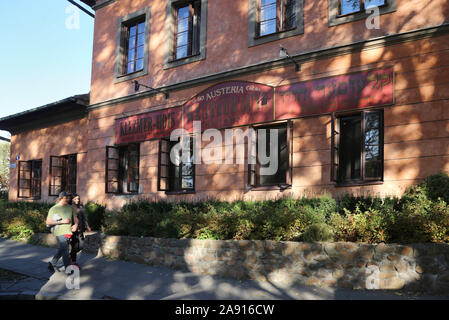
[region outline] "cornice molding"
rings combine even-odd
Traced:
[[[92,7],[93,10],[97,11],[97,10],[107,6],[107,5],[111,4],[116,1],[118,0],[106,0],[98,4],[96,4],[93,6]]]

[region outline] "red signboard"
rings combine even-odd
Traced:
[[[164,109],[120,119],[116,119],[116,144],[119,144],[165,137],[169,137],[173,129],[181,128],[182,124],[182,107],[176,107],[174,108]]]
[[[172,130],[182,127],[192,134],[194,121],[201,121],[201,131],[211,128],[220,129],[278,120],[296,118],[304,116],[324,114],[339,111],[394,104],[394,71],[392,67],[383,69],[373,70],[309,81],[283,86],[276,88],[260,84],[242,81],[224,82],[209,88],[192,98],[181,107],[169,108],[116,120],[116,144],[153,139],[170,136]]]
[[[355,73],[310,81],[288,85],[276,88],[275,99],[276,103],[275,110],[275,114],[276,120],[295,118],[303,116],[323,114],[338,111],[370,107],[385,105],[394,103],[394,85],[393,80],[394,72],[392,66],[391,68],[381,69]]]
[[[255,123],[265,122],[274,120],[273,105],[273,88],[269,86],[248,82],[240,81],[238,82],[225,82],[207,89],[187,102],[184,106],[184,128],[189,132],[193,132],[193,121],[201,121],[201,127],[202,131],[210,128],[214,128],[218,129],[245,125]]]

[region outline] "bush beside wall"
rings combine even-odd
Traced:
[[[109,211],[102,205],[95,203],[88,203],[85,207],[87,218],[93,230],[101,230],[104,234],[141,237],[206,239],[221,240],[263,240],[286,241],[330,241],[380,243],[415,243],[438,242],[449,243],[449,178],[446,173],[428,176],[423,182],[408,189],[401,198],[354,197],[348,194],[337,201],[328,196],[296,199],[288,198],[270,201],[246,201],[224,202],[211,200],[197,203],[160,201],[156,202],[142,200],[130,202],[117,211]],[[33,233],[46,232],[45,219],[51,204],[23,202],[9,203],[5,200],[0,200],[0,232],[9,237],[20,238],[29,238]]]

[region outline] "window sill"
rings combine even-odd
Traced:
[[[174,63],[178,62],[182,61],[181,62],[190,58],[194,58],[200,56],[200,53],[196,53],[198,54],[193,54],[188,56],[176,59],[169,60],[168,63]]]
[[[107,195],[120,196],[135,196],[140,194],[136,192],[137,193],[106,193]]]
[[[193,190],[189,191],[166,191],[165,193],[168,195],[176,195],[189,194],[193,194],[197,193]]]
[[[248,187],[250,191],[283,191],[289,189],[293,188],[292,187],[291,185],[267,185],[265,186]]]
[[[366,182],[359,181],[356,181],[352,182],[343,182],[337,183],[336,182],[335,187],[347,187],[362,186],[377,185],[381,185],[385,182],[381,181],[364,181]]]
[[[130,80],[147,75],[148,72],[144,69],[130,73],[126,74],[116,75],[114,81],[114,83],[118,83]]]
[[[272,33],[260,36],[255,36],[255,40],[263,39],[267,37],[278,35],[280,35],[286,32],[289,32],[294,30],[297,29],[296,27],[294,28],[287,29],[285,30],[279,31]]]
[[[185,57],[177,59],[168,59],[164,64],[164,69],[168,69],[173,68],[187,64],[203,60],[206,58],[205,49],[202,49],[198,54],[192,55]]]
[[[262,44],[286,38],[303,34],[303,27],[301,27],[301,28],[297,26],[297,27],[290,29],[273,33],[261,36],[257,36],[253,33],[249,34],[248,47],[256,46]]]

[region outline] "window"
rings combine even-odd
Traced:
[[[184,140],[184,143],[189,144],[189,150],[187,155],[187,159],[182,159],[181,150],[179,149],[177,153],[173,148],[180,142],[178,141],[170,141],[166,139],[161,139],[159,147],[159,161],[158,184],[158,191],[175,192],[183,192],[194,191],[195,181],[195,171],[194,158],[193,143],[194,139],[190,138]],[[173,150],[174,155],[174,159],[169,158]]]
[[[332,179],[338,183],[345,184],[370,182],[371,181],[381,181],[383,178],[383,115],[382,111],[364,111],[360,113],[342,116],[333,120],[332,149],[333,157],[332,170]]]
[[[303,33],[303,0],[250,0],[249,21],[249,36],[248,34],[249,47],[267,42],[272,41],[291,36],[298,35]]]
[[[206,37],[207,15],[207,0],[192,0],[188,1],[178,0],[167,0],[167,6],[166,37],[169,41],[166,41],[164,65],[164,69],[175,67],[204,59],[206,58]]]
[[[258,13],[259,14],[257,26],[258,27],[257,32],[258,36],[262,36],[295,28],[296,26],[296,9],[295,11],[296,4],[296,0],[260,0],[259,8]]]
[[[261,168],[269,166],[271,164],[261,164],[258,160],[256,164],[249,164],[248,173],[248,184],[253,187],[268,186],[290,186],[292,183],[292,163],[291,159],[292,155],[292,126],[290,122],[279,125],[265,126],[256,128],[256,141],[250,152],[252,157],[259,153],[262,143],[265,144],[265,150],[266,154],[270,154],[270,145],[272,144],[270,131],[274,130],[277,131],[277,145],[278,167],[276,173],[269,175],[261,175]],[[265,130],[265,141],[259,140],[261,130]]]
[[[193,2],[175,9],[176,19],[175,24],[174,59],[181,59],[190,56],[199,54],[199,48],[201,12],[201,1],[195,1]]]
[[[364,11],[364,9],[369,9],[375,7],[379,7],[385,5],[385,0],[340,0],[340,14],[342,15],[349,14],[357,12]]]
[[[50,173],[49,196],[58,196],[60,192],[65,191],[71,193],[76,193],[77,167],[77,157],[76,153],[71,155],[61,156],[50,156]]]
[[[396,11],[396,0],[328,0],[329,2],[328,8],[329,12],[329,26],[333,26],[349,22],[368,18],[372,13],[372,9],[377,6],[380,14],[384,14],[389,13]]]
[[[127,66],[127,74],[142,70],[143,68],[145,40],[145,21],[142,22],[138,22],[134,24],[127,27],[126,35],[127,39],[127,47],[124,64]]]
[[[131,145],[117,147],[111,146],[106,146],[106,193],[120,194],[135,193],[139,193],[139,173],[140,151],[140,144],[129,144]]]
[[[115,82],[127,81],[144,75],[148,73],[148,68],[149,54],[148,50],[149,42],[149,32],[150,26],[149,22],[150,18],[150,8],[146,8],[119,19],[117,29],[117,45],[116,54],[115,77]]]
[[[42,167],[42,160],[33,160],[29,161],[19,161],[18,180],[18,198],[24,198],[41,199],[41,189]]]

